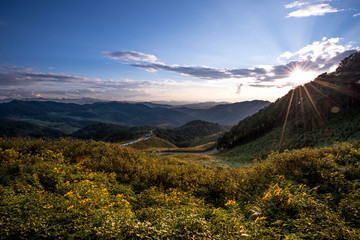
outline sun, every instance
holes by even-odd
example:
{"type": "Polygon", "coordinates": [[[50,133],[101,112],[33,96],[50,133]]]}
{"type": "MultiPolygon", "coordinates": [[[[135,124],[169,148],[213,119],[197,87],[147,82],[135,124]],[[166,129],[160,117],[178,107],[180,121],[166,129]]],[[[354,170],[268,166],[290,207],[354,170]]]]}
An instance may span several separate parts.
{"type": "Polygon", "coordinates": [[[289,81],[294,85],[299,86],[297,85],[302,85],[313,80],[316,76],[316,73],[311,71],[306,71],[296,68],[298,69],[295,69],[291,72],[289,77],[288,78],[289,81]]]}

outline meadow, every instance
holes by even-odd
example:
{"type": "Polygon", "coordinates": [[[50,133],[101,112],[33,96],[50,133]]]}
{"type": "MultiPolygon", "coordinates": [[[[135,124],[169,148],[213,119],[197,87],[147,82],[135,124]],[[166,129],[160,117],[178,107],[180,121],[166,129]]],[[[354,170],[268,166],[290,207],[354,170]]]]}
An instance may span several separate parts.
{"type": "Polygon", "coordinates": [[[271,153],[265,160],[254,161],[251,165],[238,169],[203,163],[208,158],[202,157],[202,161],[146,153],[114,143],[97,142],[89,140],[57,139],[1,138],[0,146],[0,239],[181,239],[360,239],[360,146],[359,142],[334,144],[332,147],[312,148],[271,153]]]}

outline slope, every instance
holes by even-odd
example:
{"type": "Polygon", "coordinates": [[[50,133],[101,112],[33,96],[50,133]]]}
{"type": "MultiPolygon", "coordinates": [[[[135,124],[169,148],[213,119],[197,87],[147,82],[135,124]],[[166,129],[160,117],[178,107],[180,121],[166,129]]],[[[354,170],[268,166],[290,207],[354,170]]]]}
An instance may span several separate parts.
{"type": "Polygon", "coordinates": [[[41,138],[39,137],[56,138],[61,137],[65,135],[65,134],[57,130],[45,127],[38,126],[38,125],[22,121],[9,120],[7,119],[0,118],[0,137],[13,137],[17,136],[30,137],[41,138]]]}
{"type": "Polygon", "coordinates": [[[166,140],[170,142],[178,147],[188,147],[196,138],[203,137],[211,135],[225,131],[227,128],[216,123],[212,123],[199,120],[195,120],[188,123],[180,127],[172,129],[155,129],[154,134],[158,137],[166,140]]]}
{"type": "Polygon", "coordinates": [[[131,140],[142,137],[146,134],[150,132],[151,128],[149,127],[127,127],[114,124],[104,123],[97,123],[85,127],[69,135],[74,138],[83,139],[90,139],[98,141],[115,142],[119,142],[124,141],[131,140]]]}
{"type": "Polygon", "coordinates": [[[325,73],[320,75],[313,81],[302,86],[297,87],[284,96],[257,113],[241,121],[228,132],[218,139],[217,147],[220,149],[227,149],[223,156],[231,156],[235,157],[237,152],[248,152],[245,156],[239,158],[238,160],[248,160],[253,157],[261,157],[265,156],[272,150],[280,150],[298,148],[309,146],[314,146],[327,145],[337,141],[344,141],[354,139],[359,139],[360,125],[360,52],[351,55],[343,60],[335,72],[329,74],[325,73]]]}
{"type": "Polygon", "coordinates": [[[38,139],[0,139],[0,239],[190,239],[360,239],[359,217],[360,205],[360,170],[359,166],[360,154],[360,144],[342,144],[328,148],[295,150],[269,156],[267,161],[259,162],[248,168],[238,169],[216,167],[179,159],[172,156],[161,156],[143,153],[120,145],[101,142],[67,139],[48,140],[38,139]]]}

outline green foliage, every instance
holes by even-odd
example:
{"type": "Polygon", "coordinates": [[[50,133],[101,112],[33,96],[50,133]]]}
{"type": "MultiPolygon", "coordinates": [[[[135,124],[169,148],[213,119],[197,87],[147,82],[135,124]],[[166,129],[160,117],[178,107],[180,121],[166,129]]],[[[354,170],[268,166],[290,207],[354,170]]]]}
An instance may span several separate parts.
{"type": "Polygon", "coordinates": [[[158,137],[164,139],[172,143],[178,147],[187,147],[191,145],[195,141],[202,137],[204,137],[225,131],[226,128],[216,123],[212,123],[198,120],[188,122],[188,123],[180,127],[172,129],[155,129],[154,134],[158,137]]]}
{"type": "Polygon", "coordinates": [[[18,136],[29,137],[42,137],[55,138],[60,137],[65,135],[64,133],[54,129],[40,126],[35,124],[24,121],[20,121],[10,120],[2,118],[0,118],[0,137],[14,137],[18,136]]]}
{"type": "Polygon", "coordinates": [[[0,225],[0,239],[206,239],[360,239],[359,215],[360,205],[360,143],[345,143],[319,149],[304,149],[273,153],[264,161],[257,161],[251,166],[239,169],[224,168],[207,164],[198,164],[196,160],[188,160],[192,155],[179,159],[169,155],[164,157],[151,154],[147,154],[117,144],[69,139],[54,140],[13,138],[0,140],[0,225]]]}
{"type": "Polygon", "coordinates": [[[71,134],[71,137],[82,139],[90,139],[98,141],[118,142],[135,139],[142,137],[146,134],[150,132],[151,128],[149,127],[129,127],[121,126],[113,124],[101,123],[97,123],[85,127],[71,134]]]}

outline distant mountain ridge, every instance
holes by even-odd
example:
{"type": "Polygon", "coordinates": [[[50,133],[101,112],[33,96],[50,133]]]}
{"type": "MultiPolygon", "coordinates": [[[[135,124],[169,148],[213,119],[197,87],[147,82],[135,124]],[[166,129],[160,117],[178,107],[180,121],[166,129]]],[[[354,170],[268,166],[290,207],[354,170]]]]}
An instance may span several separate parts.
{"type": "Polygon", "coordinates": [[[108,102],[98,102],[87,104],[64,103],[49,101],[26,101],[15,100],[5,103],[0,103],[0,118],[21,120],[37,124],[62,131],[69,134],[91,124],[102,122],[115,124],[129,127],[134,126],[148,126],[164,128],[170,128],[177,127],[194,120],[200,120],[218,123],[222,125],[232,125],[244,118],[258,111],[270,103],[266,101],[257,101],[228,104],[224,104],[205,109],[193,109],[185,107],[178,107],[167,105],[148,103],[108,102]]]}
{"type": "Polygon", "coordinates": [[[258,100],[248,101],[238,103],[226,104],[222,104],[214,106],[209,108],[201,109],[195,109],[185,107],[178,109],[192,116],[197,119],[206,121],[215,122],[227,126],[231,126],[238,122],[237,119],[243,119],[257,112],[261,109],[267,106],[271,102],[258,100]]]}
{"type": "Polygon", "coordinates": [[[195,120],[173,129],[162,129],[143,126],[144,127],[126,127],[113,124],[99,123],[87,126],[77,131],[70,135],[71,137],[81,139],[92,139],[97,141],[118,142],[130,140],[133,140],[144,137],[146,135],[154,135],[171,143],[179,147],[187,147],[191,142],[193,140],[197,138],[219,133],[229,129],[216,123],[212,123],[199,120],[195,120]]]}

